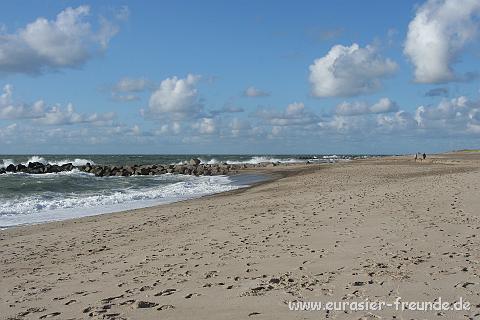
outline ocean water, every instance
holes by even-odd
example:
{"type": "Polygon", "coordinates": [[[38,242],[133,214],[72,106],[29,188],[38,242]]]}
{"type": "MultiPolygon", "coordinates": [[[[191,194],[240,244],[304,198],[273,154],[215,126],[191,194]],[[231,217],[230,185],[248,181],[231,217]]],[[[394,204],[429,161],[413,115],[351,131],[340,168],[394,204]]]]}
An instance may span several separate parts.
{"type": "MultiPolygon", "coordinates": [[[[0,175],[0,228],[61,220],[151,206],[195,198],[207,195],[241,188],[266,178],[258,175],[220,176],[204,176],[200,177],[170,174],[154,176],[108,177],[95,177],[94,175],[74,170],[75,171],[47,174],[39,174],[9,173],[0,175]]],[[[90,155],[2,155],[0,162],[0,168],[13,164],[33,162],[56,164],[72,163],[77,166],[88,163],[110,165],[157,164],[173,164],[185,162],[194,157],[200,158],[203,163],[248,163],[253,164],[263,162],[299,163],[308,161],[315,162],[328,162],[350,159],[355,156],[317,155],[276,155],[272,156],[252,155],[90,155]]]]}

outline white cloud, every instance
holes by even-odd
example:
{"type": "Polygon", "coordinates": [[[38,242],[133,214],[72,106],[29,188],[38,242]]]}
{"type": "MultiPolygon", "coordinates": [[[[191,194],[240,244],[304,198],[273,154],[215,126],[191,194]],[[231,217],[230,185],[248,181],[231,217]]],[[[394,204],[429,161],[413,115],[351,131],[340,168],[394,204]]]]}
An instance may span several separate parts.
{"type": "Polygon", "coordinates": [[[278,126],[273,126],[271,132],[271,136],[279,136],[282,132],[283,130],[284,132],[284,127],[278,126]]]}
{"type": "Polygon", "coordinates": [[[177,135],[181,133],[182,129],[182,128],[180,123],[176,121],[170,123],[161,125],[159,129],[156,132],[157,135],[172,134],[177,135]]]}
{"type": "Polygon", "coordinates": [[[203,109],[203,105],[199,102],[198,92],[196,86],[200,78],[200,76],[188,74],[186,78],[182,79],[176,77],[168,78],[162,81],[160,85],[152,94],[149,101],[149,113],[156,114],[168,113],[176,117],[183,117],[194,116],[203,109]]]}
{"type": "Polygon", "coordinates": [[[216,129],[215,119],[211,118],[203,118],[193,125],[193,128],[197,129],[200,134],[211,134],[215,133],[216,129]]]}
{"type": "Polygon", "coordinates": [[[113,100],[121,102],[129,102],[136,101],[140,100],[140,96],[136,94],[151,88],[152,84],[148,79],[144,78],[136,78],[124,77],[119,80],[116,84],[112,86],[111,91],[111,95],[113,100]]]}
{"type": "Polygon", "coordinates": [[[112,112],[99,114],[100,113],[84,114],[80,114],[76,112],[72,104],[68,104],[64,110],[59,106],[54,106],[47,110],[44,100],[39,100],[30,105],[23,103],[18,103],[13,100],[13,86],[9,84],[4,86],[2,95],[0,95],[0,119],[33,119],[34,123],[45,125],[58,125],[83,123],[104,124],[114,119],[116,115],[112,112]]]}
{"type": "Polygon", "coordinates": [[[298,115],[303,113],[305,109],[305,107],[303,103],[294,102],[294,103],[288,105],[286,109],[286,115],[291,116],[293,116],[298,115]]]}
{"type": "Polygon", "coordinates": [[[241,135],[251,129],[251,126],[249,122],[244,119],[234,118],[233,118],[229,124],[230,132],[232,136],[237,137],[241,135]]]}
{"type": "Polygon", "coordinates": [[[394,131],[403,130],[410,130],[418,128],[418,124],[411,113],[404,111],[399,111],[395,113],[390,115],[384,114],[378,115],[376,121],[378,126],[380,130],[394,131]]]}
{"type": "Polygon", "coordinates": [[[398,105],[393,101],[388,98],[381,98],[378,102],[372,105],[369,109],[371,113],[385,113],[394,112],[398,110],[398,105]]]}
{"type": "Polygon", "coordinates": [[[361,115],[373,113],[385,113],[394,112],[398,110],[398,105],[393,101],[387,98],[382,98],[374,104],[369,106],[367,103],[355,101],[356,102],[343,102],[336,106],[335,110],[335,114],[342,116],[348,116],[361,115]]]}
{"type": "Polygon", "coordinates": [[[122,94],[112,93],[112,99],[116,101],[123,102],[129,102],[136,101],[140,100],[140,97],[138,95],[132,94],[122,94]]]}
{"type": "Polygon", "coordinates": [[[368,105],[364,102],[342,102],[335,107],[335,114],[343,116],[361,115],[364,114],[369,113],[368,105]]]}
{"type": "Polygon", "coordinates": [[[415,118],[421,127],[426,128],[432,127],[452,128],[450,129],[457,128],[462,131],[468,124],[475,124],[477,121],[476,116],[478,111],[480,111],[480,108],[477,104],[470,102],[464,95],[450,100],[443,99],[437,106],[421,106],[416,109],[415,118]]]}
{"type": "Polygon", "coordinates": [[[3,93],[0,97],[0,119],[12,119],[31,118],[35,118],[39,117],[44,114],[44,109],[45,103],[41,100],[37,101],[31,105],[21,103],[17,103],[13,101],[13,86],[9,84],[6,84],[3,89],[3,93]]]}
{"type": "Polygon", "coordinates": [[[266,121],[271,125],[276,126],[292,126],[307,125],[312,124],[318,121],[317,115],[311,112],[306,110],[304,104],[298,102],[294,102],[286,107],[285,111],[281,112],[271,109],[259,108],[256,113],[256,116],[266,121]]]}
{"type": "Polygon", "coordinates": [[[96,113],[90,114],[81,114],[76,112],[73,105],[70,102],[64,110],[58,106],[54,106],[51,108],[40,117],[39,117],[33,121],[38,124],[47,125],[66,125],[86,123],[97,124],[99,125],[108,123],[116,117],[115,113],[111,112],[100,114],[96,113]]]}
{"type": "Polygon", "coordinates": [[[181,126],[179,122],[174,122],[171,124],[171,128],[174,134],[178,134],[180,133],[182,129],[181,130],[181,126]]]}
{"type": "MultiPolygon", "coordinates": [[[[480,133],[477,129],[480,124],[480,102],[472,102],[463,96],[449,100],[444,99],[437,106],[419,106],[412,112],[401,110],[395,112],[381,113],[375,114],[372,110],[373,105],[369,107],[363,103],[351,103],[352,108],[344,110],[343,114],[338,112],[334,113],[332,117],[320,120],[318,124],[323,132],[347,134],[355,133],[356,137],[364,137],[369,135],[390,134],[393,132],[403,135],[415,136],[426,135],[431,138],[449,137],[449,138],[480,133]]],[[[380,101],[381,109],[384,111],[388,103],[380,101]]]]}
{"type": "Polygon", "coordinates": [[[318,122],[318,126],[325,132],[333,134],[338,133],[346,133],[355,132],[359,136],[363,134],[367,133],[373,130],[375,126],[372,126],[373,120],[370,115],[364,115],[355,117],[339,115],[335,115],[328,119],[323,119],[318,122]]]}
{"type": "Polygon", "coordinates": [[[478,124],[473,124],[469,123],[467,126],[467,130],[469,133],[476,134],[480,135],[480,125],[478,124]]]}
{"type": "Polygon", "coordinates": [[[105,49],[108,45],[109,40],[118,32],[118,27],[104,18],[100,19],[100,30],[93,30],[91,24],[85,19],[90,13],[90,6],[80,6],[76,8],[68,8],[60,12],[54,21],[41,17],[23,27],[12,34],[0,34],[0,71],[16,73],[40,73],[45,71],[79,67],[87,61],[94,54],[96,49],[105,49]]]}
{"type": "Polygon", "coordinates": [[[0,105],[3,106],[4,106],[11,103],[13,92],[13,86],[9,84],[6,84],[3,89],[3,92],[1,96],[0,97],[0,105]]]}
{"type": "Polygon", "coordinates": [[[10,135],[16,132],[18,128],[18,124],[17,123],[13,123],[13,124],[8,125],[4,127],[0,127],[0,136],[5,136],[10,135]]]}
{"type": "Polygon", "coordinates": [[[405,44],[404,53],[409,57],[415,68],[415,81],[423,83],[436,83],[459,80],[452,69],[452,65],[457,59],[465,45],[475,37],[480,26],[478,16],[480,13],[480,2],[477,0],[466,0],[462,1],[454,0],[429,0],[417,9],[415,17],[410,23],[405,44]],[[477,18],[473,17],[477,14],[477,18]]]}
{"type": "Polygon", "coordinates": [[[151,86],[150,81],[145,78],[135,78],[125,77],[121,79],[113,86],[113,91],[118,92],[140,92],[145,90],[151,86]]]}
{"type": "Polygon", "coordinates": [[[309,78],[312,88],[312,95],[318,97],[351,96],[374,92],[381,88],[381,78],[388,76],[394,73],[397,68],[397,64],[391,60],[381,57],[373,46],[368,46],[361,48],[358,44],[354,43],[350,47],[346,46],[338,45],[333,46],[327,54],[323,57],[315,60],[313,64],[309,66],[310,74],[309,78]]]}
{"type": "Polygon", "coordinates": [[[142,134],[141,128],[137,125],[134,125],[131,130],[132,134],[136,136],[138,136],[142,134]]]}
{"type": "Polygon", "coordinates": [[[251,97],[262,97],[269,96],[270,94],[269,92],[258,89],[253,86],[249,86],[244,92],[244,96],[251,97]]]}

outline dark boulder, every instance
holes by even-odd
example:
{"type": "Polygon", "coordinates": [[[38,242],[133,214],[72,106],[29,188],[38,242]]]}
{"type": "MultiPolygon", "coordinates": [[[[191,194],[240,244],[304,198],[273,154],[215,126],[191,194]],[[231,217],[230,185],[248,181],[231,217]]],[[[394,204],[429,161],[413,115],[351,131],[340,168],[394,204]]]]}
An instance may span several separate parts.
{"type": "MultiPolygon", "coordinates": [[[[62,169],[63,168],[55,164],[53,165],[47,165],[45,168],[45,172],[50,173],[57,173],[63,171],[62,169]]],[[[30,169],[33,170],[35,169],[30,169]]]]}
{"type": "Polygon", "coordinates": [[[28,168],[30,169],[42,167],[44,166],[44,164],[39,162],[29,162],[28,164],[28,168]]]}
{"type": "Polygon", "coordinates": [[[26,166],[22,164],[19,164],[15,166],[15,171],[18,172],[22,172],[26,170],[27,168],[26,166]]]}
{"type": "Polygon", "coordinates": [[[198,166],[201,162],[200,160],[196,158],[192,158],[191,160],[190,158],[189,164],[191,165],[198,166]]]}
{"type": "Polygon", "coordinates": [[[61,167],[62,171],[71,171],[75,168],[74,167],[72,163],[68,163],[61,165],[61,167]]]}
{"type": "Polygon", "coordinates": [[[43,167],[37,167],[35,168],[29,169],[28,173],[33,174],[40,174],[44,173],[43,167]]]}

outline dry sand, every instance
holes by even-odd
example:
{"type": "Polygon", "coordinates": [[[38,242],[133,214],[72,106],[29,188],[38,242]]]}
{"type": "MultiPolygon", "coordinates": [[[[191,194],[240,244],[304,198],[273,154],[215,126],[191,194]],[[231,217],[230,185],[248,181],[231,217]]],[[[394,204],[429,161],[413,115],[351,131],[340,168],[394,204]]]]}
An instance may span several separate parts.
{"type": "MultiPolygon", "coordinates": [[[[2,319],[322,319],[448,319],[480,319],[480,154],[445,154],[421,163],[405,158],[363,160],[325,166],[313,165],[289,167],[283,178],[243,190],[169,205],[0,231],[1,272],[0,289],[0,313],[2,319]],[[445,301],[455,302],[461,297],[472,304],[470,311],[399,312],[393,309],[367,312],[337,311],[289,311],[288,301],[361,301],[365,299],[393,302],[397,296],[404,301],[432,301],[440,296],[445,301]]],[[[275,166],[271,171],[286,170],[275,166]]]]}

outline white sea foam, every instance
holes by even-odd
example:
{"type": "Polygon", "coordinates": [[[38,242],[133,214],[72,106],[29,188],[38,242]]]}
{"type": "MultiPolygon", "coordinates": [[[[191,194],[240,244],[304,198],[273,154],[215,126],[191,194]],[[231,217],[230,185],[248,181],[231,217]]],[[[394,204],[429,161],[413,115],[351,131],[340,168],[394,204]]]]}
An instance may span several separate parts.
{"type": "Polygon", "coordinates": [[[210,164],[224,163],[231,164],[256,164],[269,162],[270,163],[274,162],[277,163],[299,163],[306,162],[306,160],[304,159],[288,158],[279,158],[264,156],[253,156],[253,157],[247,160],[232,160],[220,161],[214,158],[208,160],[200,158],[201,162],[201,163],[210,164]]]}
{"type": "MultiPolygon", "coordinates": [[[[168,203],[200,197],[206,195],[237,189],[242,186],[232,184],[231,180],[227,176],[195,177],[189,176],[183,181],[152,187],[133,190],[129,189],[107,193],[84,195],[59,195],[52,197],[30,196],[12,200],[7,200],[0,203],[0,227],[6,227],[27,224],[33,224],[50,221],[55,221],[126,210],[168,203]]],[[[164,175],[164,179],[179,179],[172,176],[164,175]]]]}
{"type": "MultiPolygon", "coordinates": [[[[80,166],[85,165],[88,163],[93,164],[95,163],[91,160],[78,158],[72,159],[64,159],[56,161],[49,161],[44,158],[44,157],[37,156],[33,156],[28,159],[28,160],[24,162],[19,162],[22,164],[26,166],[27,166],[29,162],[37,162],[45,164],[60,165],[71,163],[75,166],[80,166]]],[[[0,168],[5,168],[9,165],[12,164],[16,165],[20,163],[16,163],[11,159],[3,159],[1,164],[0,162],[0,168]]]]}
{"type": "Polygon", "coordinates": [[[0,162],[0,168],[5,168],[11,164],[15,164],[14,163],[12,159],[4,159],[3,159],[1,164],[0,162]]]}

